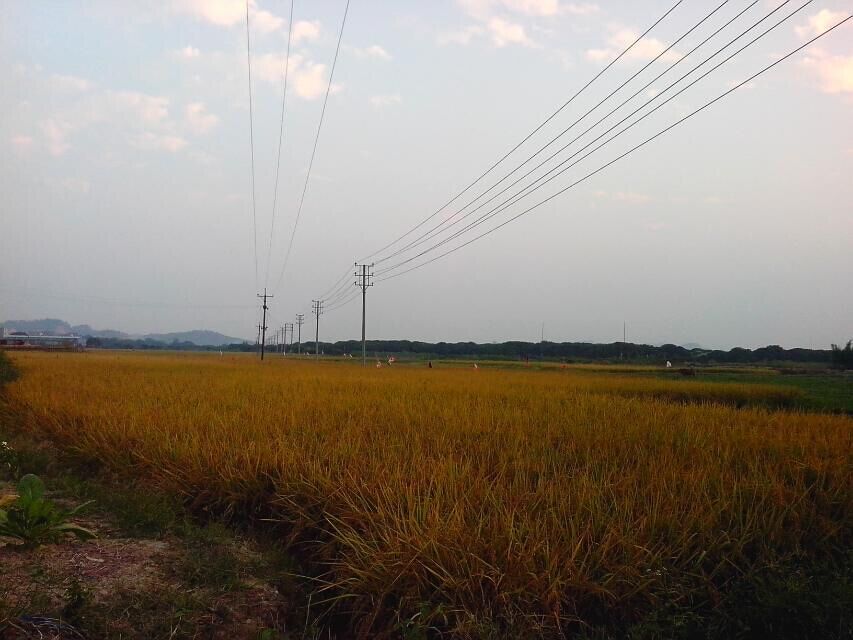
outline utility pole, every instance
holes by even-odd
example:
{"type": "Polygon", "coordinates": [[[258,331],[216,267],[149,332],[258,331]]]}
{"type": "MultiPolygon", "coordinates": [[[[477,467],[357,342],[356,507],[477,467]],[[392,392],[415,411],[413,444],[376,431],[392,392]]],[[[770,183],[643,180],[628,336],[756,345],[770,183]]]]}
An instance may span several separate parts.
{"type": "Polygon", "coordinates": [[[312,300],[312,311],[316,318],[315,347],[315,357],[319,359],[319,318],[323,311],[323,300],[312,300]]]}
{"type": "Polygon", "coordinates": [[[263,295],[257,293],[257,297],[263,299],[263,306],[262,304],[263,314],[262,325],[260,329],[260,335],[261,339],[260,344],[260,352],[261,360],[264,360],[265,346],[265,336],[267,327],[266,324],[266,316],[268,308],[267,299],[275,297],[272,295],[268,295],[265,287],[263,295]]]}
{"type": "Polygon", "coordinates": [[[296,323],[298,327],[298,354],[302,355],[301,354],[301,328],[304,323],[304,314],[296,314],[296,323]]]}
{"type": "Polygon", "coordinates": [[[356,270],[354,274],[357,279],[354,285],[362,289],[363,310],[362,311],[362,360],[363,366],[366,366],[366,291],[368,287],[373,286],[372,278],[374,274],[372,273],[373,263],[369,264],[361,264],[355,263],[356,270]]]}
{"type": "Polygon", "coordinates": [[[288,331],[290,334],[290,345],[292,346],[293,339],[293,335],[294,323],[286,323],[282,328],[283,337],[282,340],[283,349],[282,352],[286,357],[288,343],[287,338],[288,331]]]}

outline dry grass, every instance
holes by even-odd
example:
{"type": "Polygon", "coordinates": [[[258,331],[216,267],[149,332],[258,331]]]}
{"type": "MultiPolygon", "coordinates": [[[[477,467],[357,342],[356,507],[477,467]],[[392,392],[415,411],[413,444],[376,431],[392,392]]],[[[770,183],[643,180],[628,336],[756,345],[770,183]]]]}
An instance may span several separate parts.
{"type": "Polygon", "coordinates": [[[779,391],[772,387],[723,385],[584,374],[486,370],[387,368],[271,361],[262,364],[244,357],[27,353],[14,358],[24,375],[7,389],[11,407],[29,428],[99,460],[111,468],[242,517],[271,517],[285,524],[290,547],[325,564],[326,595],[361,621],[361,630],[434,626],[467,637],[538,633],[548,635],[611,618],[631,619],[667,599],[696,598],[713,602],[729,578],[796,553],[818,555],[849,547],[853,530],[853,422],[850,418],[734,407],[711,402],[675,403],[672,399],[763,402],[779,391]]]}

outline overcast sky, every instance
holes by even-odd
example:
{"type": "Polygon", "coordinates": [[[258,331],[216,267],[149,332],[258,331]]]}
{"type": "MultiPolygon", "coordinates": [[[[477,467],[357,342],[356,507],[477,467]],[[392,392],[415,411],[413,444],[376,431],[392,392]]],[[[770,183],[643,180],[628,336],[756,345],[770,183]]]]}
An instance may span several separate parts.
{"type": "MultiPolygon", "coordinates": [[[[244,0],[170,0],[159,3],[5,1],[0,37],[0,319],[52,317],[135,333],[206,328],[253,339],[258,319],[255,294],[266,285],[273,291],[271,326],[310,312],[310,301],[328,291],[352,264],[387,245],[451,199],[569,98],[673,4],[674,0],[571,2],[567,0],[352,0],[319,144],[287,271],[278,283],[307,170],[344,8],[344,0],[296,0],[275,231],[267,263],[290,2],[251,0],[256,197],[256,232],[252,212],[244,0]]],[[[544,337],[556,341],[620,340],[625,320],[630,341],[754,347],[769,344],[819,347],[853,338],[853,24],[848,24],[647,146],[494,233],[416,271],[376,284],[368,293],[368,336],[378,338],[497,341],[544,337]]],[[[400,272],[461,243],[568,186],[853,12],[853,1],[815,0],[787,22],[638,125],[488,223],[387,274],[400,272]]],[[[660,26],[488,177],[430,222],[453,222],[537,164],[544,154],[456,217],[450,216],[567,127],[707,14],[717,2],[685,0],[660,26]]],[[[730,0],[715,15],[546,151],[552,154],[679,59],[677,66],[517,188],[521,188],[656,95],[784,0],[761,0],[719,36],[687,58],[682,57],[752,0],[730,0]]],[[[360,298],[321,317],[321,339],[360,337],[360,298]]],[[[377,273],[447,237],[437,239],[377,265],[377,273]]],[[[761,26],[768,27],[802,4],[792,1],[761,26]]],[[[503,197],[453,228],[451,233],[503,201],[503,197]]],[[[707,65],[648,109],[706,70],[707,65]]],[[[405,241],[371,258],[385,258],[405,241]]]]}

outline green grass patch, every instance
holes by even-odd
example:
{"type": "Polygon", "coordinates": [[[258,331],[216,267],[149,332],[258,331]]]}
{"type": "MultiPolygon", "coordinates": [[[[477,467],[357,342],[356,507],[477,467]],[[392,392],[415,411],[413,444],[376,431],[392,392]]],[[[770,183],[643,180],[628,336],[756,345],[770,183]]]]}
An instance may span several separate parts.
{"type": "Polygon", "coordinates": [[[793,389],[799,392],[801,396],[790,406],[812,411],[853,414],[853,375],[841,373],[771,373],[764,371],[757,373],[746,372],[740,373],[707,373],[700,370],[699,375],[702,382],[750,385],[769,385],[782,389],[793,389]]]}

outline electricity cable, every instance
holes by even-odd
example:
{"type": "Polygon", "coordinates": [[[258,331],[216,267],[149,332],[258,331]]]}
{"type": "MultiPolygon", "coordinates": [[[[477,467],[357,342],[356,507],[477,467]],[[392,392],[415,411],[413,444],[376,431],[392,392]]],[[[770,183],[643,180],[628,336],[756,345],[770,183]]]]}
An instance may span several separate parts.
{"type": "Polygon", "coordinates": [[[390,243],[375,251],[358,262],[364,262],[389,248],[408,236],[444,210],[488,175],[567,107],[614,65],[626,55],[644,38],[682,4],[684,0],[679,0],[669,9],[590,80],[518,143],[471,183],[450,200],[411,229],[390,243]]]}
{"type": "Polygon", "coordinates": [[[294,4],[295,0],[291,0],[286,55],[283,76],[283,91],[281,109],[280,128],[277,153],[271,223],[268,244],[265,279],[265,286],[268,285],[272,246],[274,234],[281,158],[281,154],[283,141],[285,120],[286,101],[288,82],[294,8],[294,4]]]}
{"type": "MultiPolygon", "coordinates": [[[[736,56],[785,22],[815,0],[809,0],[794,11],[662,103],[578,160],[546,180],[547,176],[555,171],[647,106],[662,96],[668,91],[727,48],[791,1],[786,1],[696,66],[687,73],[590,142],[534,181],[459,231],[416,255],[381,271],[376,275],[382,275],[402,266],[443,245],[508,208],[557,177],[590,155],[635,126],[667,104],[736,56]],[[534,186],[538,182],[542,182],[538,186],[534,186]]],[[[572,144],[573,140],[494,197],[448,227],[445,232],[468,217],[538,169],[572,144]]],[[[592,127],[580,135],[585,135],[592,127]]]]}
{"type": "Polygon", "coordinates": [[[256,208],[255,172],[254,157],[253,112],[251,65],[250,31],[249,10],[249,0],[246,0],[246,35],[247,57],[249,109],[250,131],[251,182],[252,192],[253,243],[254,247],[255,283],[255,289],[257,289],[258,281],[257,229],[256,208]]]}
{"type": "Polygon", "coordinates": [[[539,202],[520,212],[496,226],[453,248],[424,262],[403,271],[377,280],[382,281],[390,280],[425,266],[435,261],[453,253],[492,233],[561,195],[567,191],[582,183],[657,139],[731,94],[738,89],[748,84],[852,19],[853,15],[850,15],[749,77],[657,133],[586,175],[539,202]]]}
{"type": "Polygon", "coordinates": [[[287,268],[303,207],[321,133],[328,101],[332,86],[335,71],[339,55],[341,44],[350,4],[350,0],[346,0],[345,8],[329,78],[317,130],[302,192],[284,261],[275,289],[277,291],[284,277],[287,268]]]}
{"type": "MultiPolygon", "coordinates": [[[[571,130],[593,112],[681,42],[685,38],[716,14],[730,0],[725,0],[692,27],[604,98],[517,166],[494,183],[487,189],[471,200],[452,215],[389,255],[375,260],[375,264],[381,264],[430,239],[436,235],[435,231],[448,224],[453,219],[532,160],[571,130]]],[[[628,98],[595,124],[592,128],[629,102],[645,89],[688,57],[700,47],[723,30],[757,4],[759,0],[754,1],[712,34],[685,56],[681,56],[665,70],[628,98]]],[[[577,140],[591,129],[587,130],[572,142],[577,140]]],[[[508,189],[516,184],[521,180],[516,180],[508,189]]],[[[494,197],[484,204],[493,201],[494,197]]],[[[496,195],[504,193],[505,189],[496,195]]],[[[521,178],[527,177],[529,173],[521,178]]]]}

